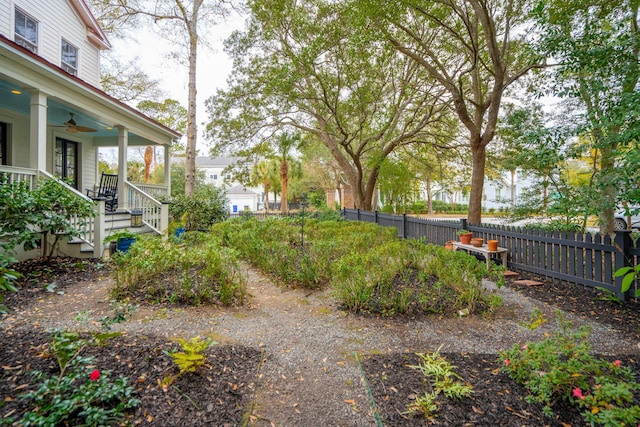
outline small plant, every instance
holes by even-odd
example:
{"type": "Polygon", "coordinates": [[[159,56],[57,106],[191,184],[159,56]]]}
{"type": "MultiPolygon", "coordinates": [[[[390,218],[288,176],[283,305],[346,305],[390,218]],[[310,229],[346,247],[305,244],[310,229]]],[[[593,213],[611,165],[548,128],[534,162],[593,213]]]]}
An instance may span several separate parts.
{"type": "Polygon", "coordinates": [[[464,234],[468,234],[471,233],[471,232],[465,229],[461,229],[457,231],[457,235],[459,236],[464,234]]]}
{"type": "MultiPolygon", "coordinates": [[[[621,293],[626,293],[630,289],[632,284],[640,277],[640,263],[634,267],[622,267],[615,271],[614,277],[623,277],[621,288],[621,293]]],[[[640,298],[640,289],[635,289],[635,296],[640,298]]]]}
{"type": "Polygon", "coordinates": [[[618,360],[613,362],[591,356],[588,338],[589,332],[587,328],[572,329],[572,324],[564,319],[558,311],[557,318],[560,329],[550,337],[540,342],[528,343],[524,345],[516,345],[508,351],[501,353],[502,369],[513,379],[527,388],[530,394],[525,399],[530,402],[543,404],[543,411],[548,417],[553,415],[553,403],[559,399],[565,399],[584,409],[583,416],[588,423],[607,426],[637,425],[640,420],[640,407],[635,403],[634,392],[640,389],[630,368],[622,366],[622,362],[618,360]]]}
{"type": "Polygon", "coordinates": [[[205,350],[216,343],[208,338],[202,339],[199,335],[187,341],[181,338],[175,338],[180,345],[183,351],[176,351],[168,354],[172,359],[179,369],[178,374],[165,377],[160,383],[160,386],[166,391],[171,384],[179,377],[188,372],[194,372],[205,365],[206,359],[205,350]]]}
{"type": "Polygon", "coordinates": [[[25,413],[18,423],[23,426],[66,425],[76,425],[80,421],[85,425],[114,425],[123,420],[125,411],[134,407],[140,402],[133,398],[134,392],[133,388],[127,385],[127,380],[123,377],[111,381],[109,371],[102,371],[90,367],[94,358],[82,356],[83,351],[87,346],[96,344],[94,339],[83,339],[77,333],[60,331],[54,331],[48,354],[58,362],[59,372],[58,376],[36,371],[33,376],[41,383],[38,388],[21,396],[21,398],[32,402],[33,409],[25,413]]]}
{"type": "Polygon", "coordinates": [[[440,393],[451,399],[462,399],[470,396],[473,392],[472,386],[458,381],[461,377],[453,371],[454,367],[447,359],[439,353],[442,346],[440,346],[434,353],[416,353],[420,360],[420,365],[411,365],[410,367],[421,371],[424,376],[429,380],[432,388],[432,392],[426,392],[423,396],[418,398],[413,402],[407,405],[407,409],[409,413],[420,412],[426,417],[434,417],[437,410],[437,398],[440,393]]]}
{"type": "Polygon", "coordinates": [[[18,261],[12,256],[7,247],[0,246],[0,314],[7,312],[7,308],[3,305],[4,299],[4,294],[7,292],[15,292],[18,290],[17,285],[17,281],[22,275],[10,267],[11,264],[18,261]]]}
{"type": "Polygon", "coordinates": [[[122,239],[128,239],[137,238],[139,235],[128,230],[120,230],[110,235],[109,235],[104,239],[104,243],[115,242],[116,242],[122,239]]]}
{"type": "Polygon", "coordinates": [[[521,322],[520,325],[530,330],[535,330],[542,325],[547,322],[547,320],[543,313],[537,308],[534,308],[531,314],[529,322],[521,322]]]}

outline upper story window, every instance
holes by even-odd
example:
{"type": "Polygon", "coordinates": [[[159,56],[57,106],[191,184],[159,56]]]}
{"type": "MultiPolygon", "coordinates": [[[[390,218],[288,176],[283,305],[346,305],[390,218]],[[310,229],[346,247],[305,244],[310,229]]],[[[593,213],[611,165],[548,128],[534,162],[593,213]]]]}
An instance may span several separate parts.
{"type": "Polygon", "coordinates": [[[23,12],[16,8],[15,11],[15,42],[20,45],[28,49],[33,53],[37,53],[38,33],[38,22],[28,16],[23,12]]]}
{"type": "Polygon", "coordinates": [[[61,49],[61,67],[67,72],[74,75],[77,75],[78,61],[78,48],[72,45],[68,42],[62,38],[61,49]]]}

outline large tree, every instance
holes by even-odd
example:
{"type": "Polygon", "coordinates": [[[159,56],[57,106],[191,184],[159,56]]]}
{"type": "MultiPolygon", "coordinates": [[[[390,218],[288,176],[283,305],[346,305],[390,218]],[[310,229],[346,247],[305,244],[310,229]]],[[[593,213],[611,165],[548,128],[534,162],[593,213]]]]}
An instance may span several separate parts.
{"type": "Polygon", "coordinates": [[[472,173],[468,220],[473,223],[480,223],[483,187],[485,175],[486,147],[493,140],[504,92],[515,81],[533,67],[538,66],[537,62],[525,54],[523,39],[527,34],[524,24],[529,10],[528,0],[434,0],[394,0],[383,2],[375,0],[354,0],[353,4],[359,15],[367,18],[361,24],[367,28],[374,28],[397,49],[417,64],[439,83],[451,99],[452,109],[468,132],[468,142],[472,157],[472,173]]]}
{"type": "Polygon", "coordinates": [[[196,79],[198,48],[200,41],[200,35],[205,29],[215,24],[217,19],[224,15],[228,3],[223,0],[194,0],[190,1],[178,0],[93,0],[94,6],[99,11],[103,21],[112,23],[115,28],[128,28],[141,22],[153,26],[161,37],[170,42],[175,44],[177,48],[173,57],[188,65],[188,104],[187,137],[185,171],[185,193],[189,195],[193,193],[195,182],[195,162],[197,139],[197,131],[196,112],[197,100],[196,79]]]}
{"type": "Polygon", "coordinates": [[[637,171],[637,164],[630,164],[630,170],[623,168],[629,158],[636,160],[635,152],[640,134],[640,20],[639,11],[640,3],[636,0],[624,0],[615,2],[602,0],[553,0],[540,3],[535,12],[539,28],[541,52],[554,58],[557,62],[553,68],[547,87],[552,94],[563,98],[566,107],[562,114],[574,114],[574,135],[590,139],[598,161],[594,178],[598,196],[596,204],[600,218],[601,232],[612,232],[614,228],[614,211],[617,202],[637,201],[638,174],[628,174],[629,170],[637,171]]]}
{"type": "Polygon", "coordinates": [[[430,143],[435,139],[430,127],[448,113],[442,89],[416,64],[385,43],[377,42],[352,24],[342,5],[337,2],[325,0],[255,0],[250,3],[251,15],[248,31],[235,33],[227,42],[227,50],[235,61],[229,88],[207,101],[211,121],[207,128],[210,139],[235,149],[260,145],[284,128],[292,128],[325,145],[340,166],[353,193],[356,208],[371,209],[380,167],[385,158],[400,146],[416,143],[430,143]]]}

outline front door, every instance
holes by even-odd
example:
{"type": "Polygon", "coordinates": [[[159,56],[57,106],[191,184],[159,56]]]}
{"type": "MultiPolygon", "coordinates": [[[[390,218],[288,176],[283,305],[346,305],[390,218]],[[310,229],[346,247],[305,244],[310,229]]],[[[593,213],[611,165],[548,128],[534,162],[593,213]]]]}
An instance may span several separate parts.
{"type": "Polygon", "coordinates": [[[72,186],[77,189],[78,184],[77,175],[77,162],[78,146],[77,142],[71,141],[61,138],[56,138],[55,157],[55,165],[54,174],[58,177],[64,180],[72,186]]]}

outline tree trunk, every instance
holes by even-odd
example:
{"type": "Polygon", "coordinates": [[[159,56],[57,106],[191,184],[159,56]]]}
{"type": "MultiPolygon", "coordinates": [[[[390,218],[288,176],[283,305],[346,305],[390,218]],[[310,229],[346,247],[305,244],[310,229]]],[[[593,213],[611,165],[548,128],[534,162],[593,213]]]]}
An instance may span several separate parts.
{"type": "Polygon", "coordinates": [[[287,160],[283,158],[281,165],[280,171],[281,179],[281,212],[284,213],[288,212],[288,204],[287,200],[288,196],[288,165],[287,160]]]}
{"type": "Polygon", "coordinates": [[[471,143],[472,155],[472,175],[470,196],[469,203],[468,221],[472,224],[477,224],[481,223],[482,211],[482,200],[484,179],[485,175],[486,149],[484,145],[471,143]]]}
{"type": "Polygon", "coordinates": [[[189,66],[188,89],[188,107],[187,138],[185,167],[185,194],[190,195],[194,193],[196,171],[195,162],[197,139],[197,126],[196,117],[197,97],[196,82],[197,54],[198,36],[197,32],[198,12],[203,0],[194,1],[192,19],[186,23],[189,36],[189,66]]]}
{"type": "MultiPolygon", "coordinates": [[[[604,207],[600,215],[600,232],[604,234],[614,233],[615,229],[614,222],[615,206],[617,194],[617,190],[615,186],[610,184],[606,175],[615,168],[615,156],[614,149],[610,147],[603,147],[601,150],[601,173],[603,175],[604,186],[600,198],[600,204],[604,207]]],[[[630,227],[630,222],[628,226],[630,227]]]]}
{"type": "Polygon", "coordinates": [[[270,187],[268,183],[263,183],[265,198],[265,208],[266,212],[269,212],[269,187],[270,187]]]}

